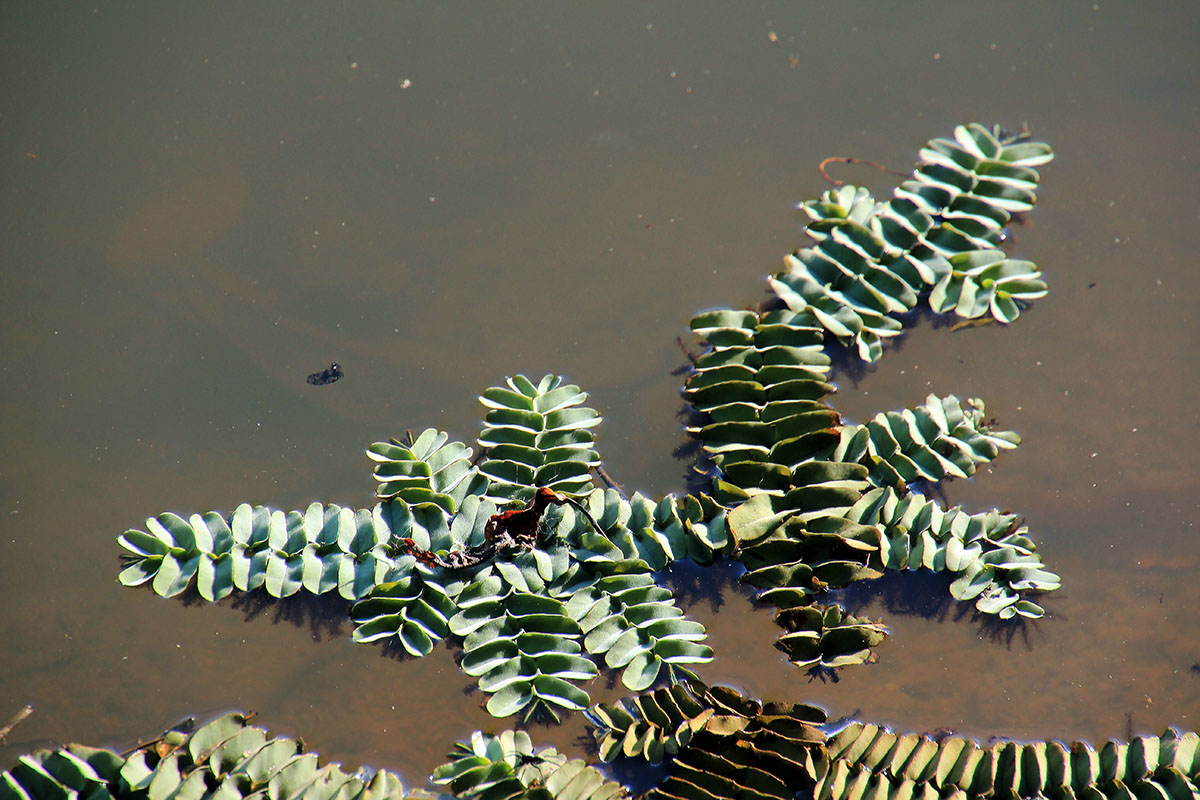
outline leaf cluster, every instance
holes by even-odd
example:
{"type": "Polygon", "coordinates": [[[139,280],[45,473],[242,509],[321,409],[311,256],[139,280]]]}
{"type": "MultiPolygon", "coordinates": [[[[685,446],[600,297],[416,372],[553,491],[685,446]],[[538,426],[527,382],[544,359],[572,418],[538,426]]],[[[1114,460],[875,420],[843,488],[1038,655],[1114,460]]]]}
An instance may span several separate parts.
{"type": "Polygon", "coordinates": [[[190,721],[124,756],[108,749],[72,744],[53,750],[42,750],[20,757],[14,767],[0,774],[0,798],[7,800],[52,800],[74,798],[85,800],[168,800],[235,800],[266,797],[294,800],[400,800],[407,797],[433,798],[429,793],[406,793],[400,778],[389,771],[345,773],[337,763],[321,764],[317,754],[306,752],[302,740],[271,736],[263,729],[247,724],[248,716],[230,712],[189,733],[190,721]]]}
{"type": "Polygon", "coordinates": [[[608,762],[619,756],[635,756],[656,764],[670,756],[673,768],[669,777],[647,795],[655,800],[757,797],[789,800],[808,782],[807,777],[818,768],[826,738],[819,726],[826,721],[825,711],[805,704],[760,703],[725,687],[709,687],[699,681],[690,681],[615,703],[598,705],[588,711],[602,759],[608,762]]]}
{"type": "Polygon", "coordinates": [[[490,479],[489,493],[501,503],[513,500],[529,501],[536,487],[549,487],[568,495],[586,495],[593,487],[589,473],[600,462],[590,430],[601,422],[600,414],[582,405],[589,396],[574,385],[564,384],[559,376],[546,375],[536,386],[522,374],[507,380],[508,387],[491,387],[480,396],[480,402],[488,409],[478,442],[488,453],[479,471],[490,479]]]}
{"type": "Polygon", "coordinates": [[[916,797],[967,798],[994,797],[1003,800],[1038,797],[1056,800],[1158,798],[1165,800],[1185,800],[1196,796],[1200,779],[1200,735],[1167,729],[1162,736],[1136,737],[1124,744],[1110,740],[1097,751],[1079,740],[1068,746],[1055,740],[1022,744],[1000,739],[989,746],[953,735],[939,740],[914,734],[896,734],[873,724],[853,723],[828,740],[827,755],[814,775],[816,800],[849,800],[853,798],[891,796],[898,792],[916,797]]]}
{"type": "Polygon", "coordinates": [[[913,177],[900,185],[891,200],[877,203],[863,187],[845,186],[827,192],[818,200],[801,204],[812,220],[805,230],[816,243],[785,258],[786,269],[769,280],[776,295],[793,311],[808,311],[824,329],[847,345],[854,345],[863,361],[876,361],[881,355],[884,340],[900,335],[904,326],[897,316],[915,309],[923,295],[933,311],[973,319],[988,314],[1003,324],[1018,318],[1021,304],[1046,295],[1046,285],[1032,262],[1009,259],[999,247],[1012,214],[1032,209],[1040,176],[1033,167],[1049,162],[1054,155],[1047,145],[1007,136],[974,123],[956,128],[953,140],[934,139],[922,150],[913,177]]]}
{"type": "Polygon", "coordinates": [[[535,750],[528,734],[522,731],[506,731],[494,736],[476,731],[467,742],[458,742],[448,756],[450,761],[437,768],[432,777],[434,783],[447,786],[455,796],[467,800],[514,800],[521,797],[536,800],[610,800],[627,797],[628,793],[622,785],[607,779],[603,774],[580,759],[571,759],[549,747],[535,750]]]}
{"type": "Polygon", "coordinates": [[[587,713],[604,761],[627,756],[655,763],[671,759],[671,775],[648,796],[705,800],[754,796],[788,798],[801,791],[818,800],[886,800],[899,797],[952,800],[1040,798],[1055,800],[1145,800],[1188,800],[1195,797],[1200,776],[1200,734],[1167,729],[1161,736],[1135,737],[1125,744],[1110,740],[1097,751],[1084,741],[1066,745],[1055,740],[1022,744],[1002,739],[987,745],[954,735],[935,739],[921,734],[898,734],[878,725],[853,722],[829,737],[823,732],[824,712],[808,706],[749,701],[732,690],[690,682],[591,708],[587,713]]]}
{"type": "Polygon", "coordinates": [[[156,593],[165,597],[178,595],[194,583],[202,598],[215,603],[235,591],[265,590],[274,597],[287,597],[302,589],[318,595],[335,590],[347,600],[363,596],[393,567],[399,551],[393,531],[403,530],[411,511],[402,500],[378,505],[371,509],[351,509],[332,504],[312,503],[307,509],[286,512],[263,506],[239,505],[228,518],[216,512],[191,515],[187,520],[169,511],[146,520],[146,530],[128,530],[117,540],[127,552],[127,564],[118,578],[123,585],[134,586],[149,582],[156,593]]]}
{"type": "Polygon", "coordinates": [[[829,363],[821,348],[822,332],[808,312],[711,310],[693,318],[692,327],[712,348],[697,358],[684,395],[703,416],[691,429],[718,470],[713,480],[713,497],[731,508],[726,519],[735,543],[730,554],[748,567],[743,579],[760,590],[759,598],[778,606],[777,622],[785,629],[777,644],[795,664],[806,667],[835,667],[865,661],[887,633],[883,624],[847,617],[840,607],[818,605],[818,598],[829,589],[880,576],[882,569],[948,569],[961,575],[950,590],[957,600],[974,600],[982,613],[1039,617],[1044,610],[1020,594],[1029,590],[1048,591],[1058,587],[1058,577],[1044,570],[1033,544],[1011,515],[968,515],[956,509],[949,512],[909,488],[913,482],[972,476],[978,465],[1019,444],[1019,435],[990,427],[982,401],[930,395],[921,407],[879,414],[864,425],[847,425],[824,398],[833,389],[824,379],[829,363]]]}
{"type": "Polygon", "coordinates": [[[194,585],[205,600],[218,601],[235,591],[263,590],[280,599],[302,590],[318,594],[334,591],[351,600],[356,642],[395,643],[414,658],[430,654],[437,642],[455,635],[464,645],[463,669],[489,694],[488,711],[498,716],[585,709],[590,697],[577,685],[596,676],[599,662],[619,671],[627,688],[640,691],[659,679],[690,675],[689,666],[712,660],[703,625],[685,618],[670,591],[657,585],[652,573],[685,556],[710,564],[729,543],[723,508],[707,497],[665,498],[655,503],[637,493],[631,498],[592,486],[588,470],[599,463],[591,430],[601,421],[598,412],[583,405],[587,394],[549,374],[536,384],[521,375],[486,390],[480,399],[488,410],[479,440],[485,458],[475,467],[471,449],[434,429],[369,447],[380,502],[369,510],[314,503],[301,512],[241,505],[228,517],[215,512],[183,518],[169,512],[147,520],[146,530],[129,530],[118,540],[129,555],[119,580],[126,585],[149,583],[159,595],[174,596],[194,585]],[[517,507],[542,486],[582,504],[586,515],[568,503],[550,506],[538,520],[537,547],[501,551],[482,562],[453,568],[451,555],[475,551],[494,535],[504,507],[517,507]]]}

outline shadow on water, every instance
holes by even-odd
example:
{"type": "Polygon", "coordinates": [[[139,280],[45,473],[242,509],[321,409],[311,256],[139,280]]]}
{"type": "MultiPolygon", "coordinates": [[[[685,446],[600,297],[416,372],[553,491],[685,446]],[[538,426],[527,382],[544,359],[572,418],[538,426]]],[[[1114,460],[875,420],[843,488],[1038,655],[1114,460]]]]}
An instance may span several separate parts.
{"type": "MultiPolygon", "coordinates": [[[[406,662],[418,660],[418,659],[406,650],[398,637],[392,637],[381,643],[376,643],[380,657],[397,662],[406,662]]],[[[442,645],[450,648],[450,643],[443,639],[442,645]]],[[[453,647],[458,648],[457,643],[453,647]]]]}
{"type": "MultiPolygon", "coordinates": [[[[599,742],[589,728],[589,732],[581,733],[573,738],[572,743],[578,752],[586,754],[588,762],[598,769],[610,779],[619,782],[628,788],[631,796],[637,797],[662,783],[670,773],[669,762],[665,760],[655,766],[640,758],[620,756],[606,763],[599,759],[600,747],[599,742]]],[[[608,671],[615,675],[616,671],[608,671]]]]}
{"type": "MultiPolygon", "coordinates": [[[[682,476],[684,480],[684,493],[694,495],[711,493],[712,481],[718,471],[711,459],[703,448],[701,440],[694,436],[689,435],[672,452],[673,457],[685,466],[685,471],[682,476]]],[[[685,426],[701,426],[707,422],[705,416],[687,406],[678,416],[683,417],[685,426]]]]}
{"type": "MultiPolygon", "coordinates": [[[[330,595],[316,595],[302,591],[288,598],[276,598],[262,591],[237,592],[228,599],[228,606],[242,613],[245,621],[250,622],[269,616],[273,624],[288,624],[298,628],[308,628],[313,641],[318,642],[348,637],[347,626],[350,622],[350,602],[338,596],[330,595]]],[[[201,596],[193,585],[177,598],[185,607],[210,606],[209,602],[201,596]]]]}
{"type": "MultiPolygon", "coordinates": [[[[979,613],[972,602],[957,601],[948,592],[953,578],[949,573],[923,570],[890,572],[874,580],[856,582],[845,588],[829,593],[830,600],[842,604],[850,615],[860,615],[869,609],[880,607],[891,616],[917,618],[939,623],[968,623],[977,627],[980,638],[1012,650],[1015,642],[1028,652],[1047,638],[1039,621],[1018,616],[1007,620],[1001,620],[996,615],[979,613]]],[[[1045,602],[1044,596],[1034,599],[1045,602]]],[[[1048,617],[1055,617],[1048,609],[1048,617]]]]}
{"type": "Polygon", "coordinates": [[[836,684],[840,682],[840,678],[838,672],[838,668],[817,665],[806,670],[805,674],[807,675],[809,684],[816,681],[827,684],[836,684]]]}
{"type": "MultiPolygon", "coordinates": [[[[856,390],[862,381],[877,368],[876,363],[864,361],[859,357],[856,346],[844,344],[830,336],[824,343],[824,350],[831,360],[831,369],[828,381],[835,384],[842,380],[848,380],[856,390]]],[[[908,334],[904,333],[890,340],[884,346],[887,351],[902,349],[904,340],[908,334]]],[[[826,400],[833,406],[836,399],[836,391],[832,398],[826,400]]]]}
{"type": "Polygon", "coordinates": [[[612,779],[621,783],[628,788],[632,796],[638,796],[662,783],[670,773],[667,762],[653,766],[642,760],[626,757],[622,757],[609,764],[601,765],[612,779]]]}
{"type": "MultiPolygon", "coordinates": [[[[848,380],[856,390],[862,381],[877,370],[879,362],[868,362],[861,359],[855,346],[829,336],[824,340],[825,351],[831,360],[830,380],[836,383],[840,379],[848,380]]],[[[919,307],[908,313],[894,316],[904,326],[901,333],[884,341],[884,358],[903,351],[911,334],[926,324],[934,330],[949,328],[953,331],[957,325],[963,325],[963,319],[952,312],[937,313],[926,307],[919,307]]],[[[981,325],[990,320],[989,316],[981,325]]]]}
{"type": "Polygon", "coordinates": [[[700,566],[690,559],[676,561],[654,574],[655,582],[670,589],[680,604],[686,606],[694,606],[704,602],[714,612],[723,608],[727,594],[736,593],[753,600],[759,591],[738,579],[747,571],[742,564],[731,559],[723,558],[708,566],[700,566]]]}

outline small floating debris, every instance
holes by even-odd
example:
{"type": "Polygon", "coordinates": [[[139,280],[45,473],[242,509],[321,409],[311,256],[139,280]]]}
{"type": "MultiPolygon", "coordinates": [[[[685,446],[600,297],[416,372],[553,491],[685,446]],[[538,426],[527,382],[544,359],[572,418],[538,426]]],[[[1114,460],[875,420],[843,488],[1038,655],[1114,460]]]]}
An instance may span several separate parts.
{"type": "Polygon", "coordinates": [[[33,705],[27,705],[22,708],[6,723],[0,727],[0,743],[6,743],[7,736],[16,726],[30,716],[34,711],[33,705]]]}
{"type": "Polygon", "coordinates": [[[338,362],[332,362],[329,368],[308,375],[307,379],[307,383],[318,386],[321,386],[333,383],[343,377],[344,373],[338,362]]]}

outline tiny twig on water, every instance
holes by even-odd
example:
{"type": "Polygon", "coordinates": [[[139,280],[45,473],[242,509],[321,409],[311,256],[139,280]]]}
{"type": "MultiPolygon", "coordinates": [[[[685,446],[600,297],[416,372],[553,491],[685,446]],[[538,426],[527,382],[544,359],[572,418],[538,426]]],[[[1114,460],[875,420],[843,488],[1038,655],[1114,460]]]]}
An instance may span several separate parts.
{"type": "Polygon", "coordinates": [[[603,466],[598,464],[594,468],[594,469],[598,475],[607,486],[615,490],[623,496],[625,496],[621,485],[614,481],[604,469],[603,466]]]}
{"type": "Polygon", "coordinates": [[[877,163],[852,157],[832,157],[822,160],[818,166],[818,170],[823,177],[832,184],[836,186],[840,186],[844,185],[844,181],[837,180],[829,176],[825,169],[826,165],[834,162],[839,163],[856,164],[868,166],[887,173],[903,177],[907,177],[908,173],[893,170],[877,163]]]}

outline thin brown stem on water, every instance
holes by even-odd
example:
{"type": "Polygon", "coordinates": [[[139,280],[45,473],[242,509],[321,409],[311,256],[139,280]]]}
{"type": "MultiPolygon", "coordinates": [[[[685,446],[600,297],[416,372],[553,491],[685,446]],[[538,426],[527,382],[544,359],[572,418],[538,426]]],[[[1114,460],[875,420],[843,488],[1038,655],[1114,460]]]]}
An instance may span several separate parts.
{"type": "Polygon", "coordinates": [[[593,468],[597,474],[608,487],[613,489],[623,496],[624,494],[622,487],[612,479],[610,475],[605,471],[602,465],[597,464],[593,468]]]}
{"type": "Polygon", "coordinates": [[[826,165],[833,163],[842,163],[863,165],[872,167],[880,171],[903,177],[907,177],[909,173],[893,170],[877,163],[852,157],[831,157],[823,160],[818,166],[818,171],[827,181],[836,186],[843,186],[845,182],[832,178],[825,170],[826,165]]]}

